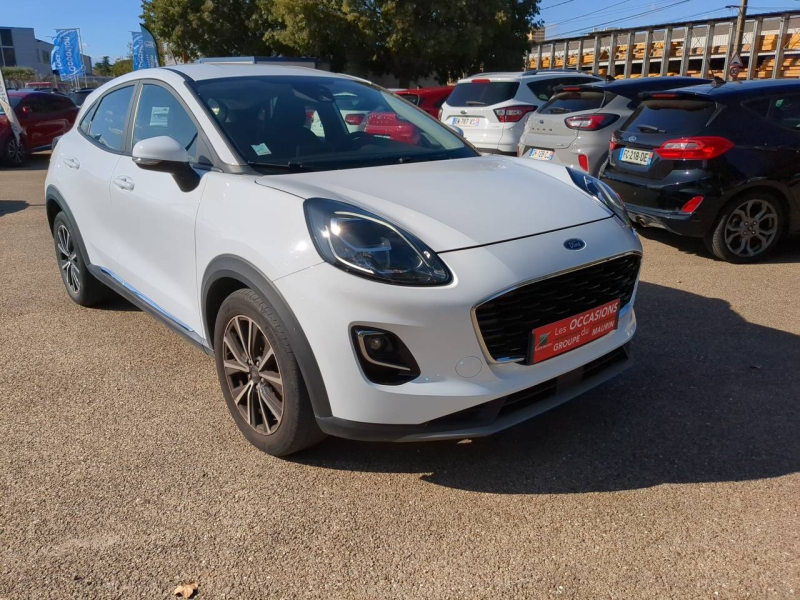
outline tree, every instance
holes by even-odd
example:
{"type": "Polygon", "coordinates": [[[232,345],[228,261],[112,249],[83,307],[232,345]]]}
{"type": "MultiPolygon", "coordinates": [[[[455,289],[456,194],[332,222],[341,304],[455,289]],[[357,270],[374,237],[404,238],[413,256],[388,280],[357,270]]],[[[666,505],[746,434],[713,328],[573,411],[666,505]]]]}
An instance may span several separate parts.
{"type": "Polygon", "coordinates": [[[95,74],[103,76],[107,76],[111,75],[112,69],[112,64],[109,56],[103,56],[102,60],[94,64],[93,70],[95,74]]]}
{"type": "Polygon", "coordinates": [[[133,70],[132,58],[119,58],[111,65],[110,72],[110,76],[117,77],[129,73],[133,70]]]}
{"type": "Polygon", "coordinates": [[[4,67],[0,69],[6,81],[12,81],[23,83],[37,80],[37,75],[33,68],[25,67],[4,67]]]}
{"type": "Polygon", "coordinates": [[[265,32],[280,26],[271,17],[271,2],[264,0],[142,0],[143,22],[157,38],[167,43],[172,53],[192,59],[203,56],[272,55],[274,50],[265,40],[265,32]]]}

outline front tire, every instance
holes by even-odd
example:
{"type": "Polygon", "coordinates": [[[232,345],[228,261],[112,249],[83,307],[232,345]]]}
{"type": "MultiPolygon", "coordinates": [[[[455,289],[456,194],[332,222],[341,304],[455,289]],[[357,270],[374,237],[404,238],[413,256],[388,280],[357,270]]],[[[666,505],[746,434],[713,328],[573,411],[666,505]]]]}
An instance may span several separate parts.
{"type": "Polygon", "coordinates": [[[53,232],[55,251],[63,283],[70,298],[77,304],[87,307],[93,306],[109,298],[111,290],[94,277],[88,270],[86,260],[77,244],[74,227],[64,213],[60,212],[54,219],[53,232]]]}
{"type": "Polygon", "coordinates": [[[258,294],[248,289],[241,289],[228,296],[221,306],[216,319],[214,341],[217,372],[228,408],[237,426],[248,441],[261,450],[274,456],[284,456],[294,453],[319,442],[324,436],[317,426],[307,389],[285,331],[285,327],[273,310],[258,294]]]}
{"type": "Polygon", "coordinates": [[[707,247],[717,258],[731,263],[744,264],[757,262],[763,260],[773,251],[779,240],[784,229],[785,220],[783,208],[780,202],[770,193],[758,190],[736,197],[723,208],[714,227],[705,240],[707,247]]]}
{"type": "Polygon", "coordinates": [[[23,139],[21,137],[18,142],[13,134],[11,134],[3,145],[2,154],[4,161],[7,164],[12,167],[22,167],[27,161],[27,150],[23,139]]]}

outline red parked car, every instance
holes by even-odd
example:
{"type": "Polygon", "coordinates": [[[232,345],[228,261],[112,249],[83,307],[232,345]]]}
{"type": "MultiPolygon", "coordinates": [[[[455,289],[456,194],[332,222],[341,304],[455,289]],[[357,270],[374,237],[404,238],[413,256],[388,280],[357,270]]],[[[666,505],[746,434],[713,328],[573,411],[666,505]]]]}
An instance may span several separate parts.
{"type": "Polygon", "coordinates": [[[17,117],[24,131],[18,145],[7,116],[0,110],[0,161],[15,166],[23,165],[29,154],[33,152],[51,149],[54,138],[64,134],[71,129],[80,109],[66,96],[44,92],[21,90],[17,91],[9,91],[9,102],[17,117]]]}
{"type": "Polygon", "coordinates": [[[396,92],[396,94],[411,102],[427,112],[435,118],[439,119],[439,111],[442,105],[449,96],[453,90],[455,86],[444,86],[440,87],[434,87],[404,90],[396,92]]]}
{"type": "Polygon", "coordinates": [[[420,139],[420,132],[417,127],[394,112],[380,112],[376,111],[369,114],[366,126],[365,133],[379,137],[385,137],[400,142],[417,145],[420,139]]]}

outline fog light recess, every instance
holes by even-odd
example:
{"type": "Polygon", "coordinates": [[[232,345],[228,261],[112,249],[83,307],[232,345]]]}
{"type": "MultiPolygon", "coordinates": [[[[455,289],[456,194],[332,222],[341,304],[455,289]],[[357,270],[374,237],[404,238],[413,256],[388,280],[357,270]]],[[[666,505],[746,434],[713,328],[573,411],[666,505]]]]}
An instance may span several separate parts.
{"type": "Polygon", "coordinates": [[[354,326],[351,331],[356,354],[362,370],[367,378],[372,382],[384,385],[399,385],[417,378],[420,374],[419,367],[410,351],[397,335],[391,332],[367,326],[354,326]]]}

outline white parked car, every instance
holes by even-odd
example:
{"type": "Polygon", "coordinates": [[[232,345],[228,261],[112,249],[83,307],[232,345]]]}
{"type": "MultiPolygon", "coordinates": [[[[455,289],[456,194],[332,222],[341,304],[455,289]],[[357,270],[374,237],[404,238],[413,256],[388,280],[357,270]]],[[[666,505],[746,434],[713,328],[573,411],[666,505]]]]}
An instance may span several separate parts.
{"type": "Polygon", "coordinates": [[[602,80],[594,75],[570,70],[546,70],[537,71],[494,73],[480,73],[459,81],[448,98],[442,106],[440,118],[446,124],[458,127],[464,132],[464,137],[484,153],[516,155],[527,116],[549,100],[559,85],[576,85],[602,80]]]}
{"type": "Polygon", "coordinates": [[[214,356],[222,391],[234,420],[249,441],[271,454],[283,455],[303,449],[328,434],[363,440],[415,440],[456,439],[490,434],[532,417],[599,384],[628,366],[627,346],[637,326],[633,308],[642,249],[616,196],[603,183],[564,167],[509,157],[485,157],[432,117],[389,92],[355,78],[294,67],[191,65],[140,71],[112,80],[85,101],[75,127],[60,140],[52,156],[46,184],[47,212],[60,271],[69,296],[82,306],[98,303],[114,290],[214,356]],[[365,104],[381,104],[421,130],[415,145],[348,129],[334,98],[341,92],[365,98],[365,104]],[[309,130],[308,110],[319,113],[324,140],[309,130]]]}

